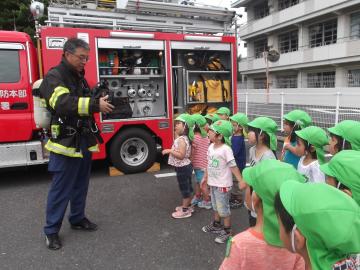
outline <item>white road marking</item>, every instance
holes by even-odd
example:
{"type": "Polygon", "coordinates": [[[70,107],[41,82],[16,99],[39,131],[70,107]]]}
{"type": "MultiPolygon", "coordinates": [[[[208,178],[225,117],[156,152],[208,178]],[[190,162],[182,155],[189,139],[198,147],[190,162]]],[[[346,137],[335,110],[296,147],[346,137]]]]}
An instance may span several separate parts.
{"type": "Polygon", "coordinates": [[[157,178],[162,178],[176,176],[176,173],[174,172],[170,173],[166,173],[158,174],[153,175],[157,178]]]}

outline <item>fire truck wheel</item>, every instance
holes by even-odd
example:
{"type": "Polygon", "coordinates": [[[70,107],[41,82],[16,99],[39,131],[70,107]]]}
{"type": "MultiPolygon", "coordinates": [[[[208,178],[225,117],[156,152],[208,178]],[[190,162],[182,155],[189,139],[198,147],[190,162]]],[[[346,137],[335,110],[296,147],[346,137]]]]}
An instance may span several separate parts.
{"type": "Polygon", "coordinates": [[[116,168],[125,173],[136,173],[145,171],[152,166],[155,161],[156,157],[156,144],[153,138],[150,133],[142,129],[138,128],[131,128],[123,131],[116,135],[110,147],[110,157],[113,164],[116,168]]]}

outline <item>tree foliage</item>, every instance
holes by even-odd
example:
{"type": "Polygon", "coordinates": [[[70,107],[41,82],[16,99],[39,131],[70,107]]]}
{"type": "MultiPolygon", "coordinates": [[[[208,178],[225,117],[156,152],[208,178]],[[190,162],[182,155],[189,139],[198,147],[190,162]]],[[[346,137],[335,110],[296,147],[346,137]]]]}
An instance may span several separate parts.
{"type": "MultiPolygon", "coordinates": [[[[34,19],[30,11],[31,0],[0,0],[0,30],[8,30],[12,31],[14,30],[28,33],[33,39],[35,32],[35,26],[34,19]]],[[[46,19],[47,12],[46,8],[48,5],[49,0],[43,0],[45,7],[44,17],[39,22],[43,24],[46,19]]]]}

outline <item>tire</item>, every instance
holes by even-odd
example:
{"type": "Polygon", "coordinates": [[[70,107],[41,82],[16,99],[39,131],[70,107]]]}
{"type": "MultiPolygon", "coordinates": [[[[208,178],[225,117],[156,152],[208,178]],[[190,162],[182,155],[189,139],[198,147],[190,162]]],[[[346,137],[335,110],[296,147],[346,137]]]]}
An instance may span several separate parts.
{"type": "Polygon", "coordinates": [[[149,132],[139,128],[129,128],[117,134],[113,140],[110,147],[110,158],[114,166],[119,170],[126,174],[142,172],[147,170],[152,166],[156,159],[156,144],[154,139],[149,132]]]}

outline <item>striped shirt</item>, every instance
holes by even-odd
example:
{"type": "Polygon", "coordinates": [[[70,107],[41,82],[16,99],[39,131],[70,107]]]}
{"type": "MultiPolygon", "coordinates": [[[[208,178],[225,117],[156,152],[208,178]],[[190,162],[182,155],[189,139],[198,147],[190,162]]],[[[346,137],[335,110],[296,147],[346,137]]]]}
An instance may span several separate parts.
{"type": "Polygon", "coordinates": [[[192,143],[192,164],[194,169],[206,169],[207,167],[207,153],[210,142],[211,141],[207,138],[209,137],[202,138],[199,134],[195,134],[192,143]]]}

